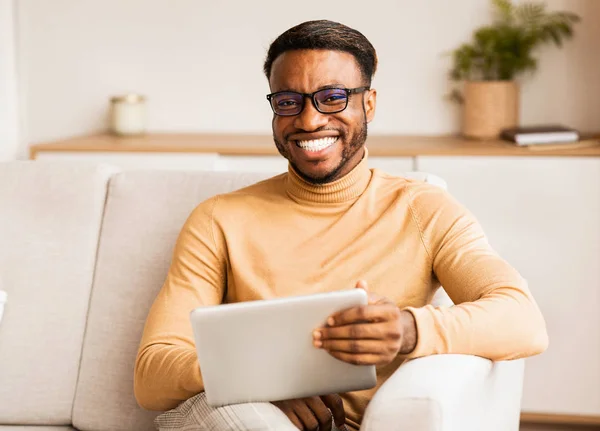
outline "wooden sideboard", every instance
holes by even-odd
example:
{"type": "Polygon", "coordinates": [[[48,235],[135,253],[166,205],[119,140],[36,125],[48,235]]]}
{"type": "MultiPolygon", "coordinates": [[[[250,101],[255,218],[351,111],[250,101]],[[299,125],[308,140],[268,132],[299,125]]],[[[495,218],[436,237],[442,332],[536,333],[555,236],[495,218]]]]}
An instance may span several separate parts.
{"type": "MultiPolygon", "coordinates": [[[[524,275],[546,319],[551,346],[544,354],[527,359],[522,406],[522,422],[600,425],[600,275],[600,144],[588,141],[585,145],[538,149],[520,148],[505,141],[474,141],[453,137],[395,136],[369,136],[369,164],[395,174],[413,170],[426,171],[440,176],[448,183],[450,192],[476,215],[483,226],[493,247],[524,275]]],[[[287,163],[276,151],[271,135],[153,134],[140,137],[124,138],[100,134],[33,145],[29,148],[32,159],[68,159],[101,161],[115,164],[125,169],[150,168],[226,170],[251,170],[277,173],[286,169],[287,163]]]]}
{"type": "MultiPolygon", "coordinates": [[[[30,145],[30,159],[36,159],[39,153],[75,152],[80,153],[101,152],[122,153],[215,153],[226,155],[249,156],[265,156],[278,154],[270,135],[212,134],[152,134],[136,137],[120,137],[108,134],[98,134],[30,145]]],[[[559,147],[555,146],[527,148],[519,147],[509,142],[498,140],[481,141],[469,140],[453,136],[393,136],[377,135],[369,136],[367,143],[370,156],[397,157],[436,156],[577,156],[587,156],[596,157],[600,156],[600,135],[593,134],[583,145],[559,147]]]]}

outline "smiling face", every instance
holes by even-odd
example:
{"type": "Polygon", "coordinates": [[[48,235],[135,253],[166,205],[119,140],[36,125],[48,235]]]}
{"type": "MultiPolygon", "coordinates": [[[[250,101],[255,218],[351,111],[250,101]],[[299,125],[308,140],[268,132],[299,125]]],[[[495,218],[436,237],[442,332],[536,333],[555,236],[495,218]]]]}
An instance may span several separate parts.
{"type": "MultiPolygon", "coordinates": [[[[319,184],[335,181],[350,172],[361,160],[364,154],[363,149],[367,134],[367,123],[373,119],[375,112],[376,90],[369,90],[362,93],[350,95],[347,108],[341,112],[333,114],[324,114],[319,112],[307,97],[304,102],[304,109],[300,114],[292,116],[274,116],[272,124],[274,140],[279,151],[300,175],[308,181],[319,184]]],[[[365,81],[353,55],[345,52],[325,50],[293,50],[284,52],[274,61],[269,81],[272,92],[289,91],[304,93],[311,93],[324,88],[333,87],[350,89],[365,86],[365,81]]]]}

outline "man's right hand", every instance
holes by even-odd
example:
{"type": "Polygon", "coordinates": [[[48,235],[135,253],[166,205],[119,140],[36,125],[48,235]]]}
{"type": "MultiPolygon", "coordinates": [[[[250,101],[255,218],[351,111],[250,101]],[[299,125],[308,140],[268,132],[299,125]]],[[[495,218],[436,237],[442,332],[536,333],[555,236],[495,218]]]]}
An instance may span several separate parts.
{"type": "Polygon", "coordinates": [[[341,430],[345,430],[345,414],[342,400],[339,395],[335,394],[323,396],[291,400],[279,401],[272,403],[282,411],[299,430],[306,431],[331,431],[332,427],[332,416],[337,427],[341,430]]]}

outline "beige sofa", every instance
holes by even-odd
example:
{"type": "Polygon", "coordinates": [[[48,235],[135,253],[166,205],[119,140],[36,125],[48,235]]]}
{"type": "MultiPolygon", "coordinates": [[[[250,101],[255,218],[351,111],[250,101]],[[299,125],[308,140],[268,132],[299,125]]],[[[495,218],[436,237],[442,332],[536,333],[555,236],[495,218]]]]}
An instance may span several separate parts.
{"type": "MultiPolygon", "coordinates": [[[[259,180],[265,175],[234,173],[153,171],[121,173],[109,166],[69,162],[37,162],[0,162],[0,279],[7,296],[3,318],[0,324],[0,431],[77,429],[90,431],[150,430],[156,413],[144,411],[136,405],[132,387],[134,360],[147,312],[167,272],[175,239],[183,222],[195,205],[212,195],[228,191],[259,180]]],[[[439,355],[412,361],[401,368],[402,393],[378,394],[398,400],[394,411],[369,412],[375,416],[395,415],[403,430],[497,430],[517,430],[524,361],[494,363],[480,358],[460,355],[439,355]]]]}

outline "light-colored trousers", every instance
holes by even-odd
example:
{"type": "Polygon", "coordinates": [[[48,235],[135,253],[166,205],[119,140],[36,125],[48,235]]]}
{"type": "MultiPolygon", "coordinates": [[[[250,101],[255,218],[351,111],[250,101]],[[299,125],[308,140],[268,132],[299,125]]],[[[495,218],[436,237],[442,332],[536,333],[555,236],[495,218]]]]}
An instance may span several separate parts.
{"type": "MultiPolygon", "coordinates": [[[[269,403],[252,403],[232,405],[216,408],[207,405],[205,393],[201,393],[183,403],[175,409],[163,414],[156,419],[155,424],[160,431],[297,431],[297,429],[284,413],[275,406],[269,403]]],[[[369,404],[362,421],[360,431],[407,431],[406,424],[398,420],[398,414],[399,408],[405,410],[406,399],[401,399],[400,381],[397,371],[381,386],[369,404]]],[[[426,400],[411,400],[410,406],[411,426],[419,425],[421,418],[436,421],[442,413],[426,400]]],[[[411,429],[431,429],[424,424],[411,429]]],[[[337,430],[334,425],[333,431],[345,431],[337,430]]]]}
{"type": "MultiPolygon", "coordinates": [[[[207,404],[205,393],[203,392],[188,400],[175,409],[165,413],[155,420],[155,424],[160,431],[282,431],[299,431],[280,409],[270,403],[252,403],[238,404],[214,408],[207,404]]],[[[341,431],[334,426],[333,431],[341,431]]]]}

